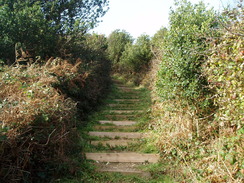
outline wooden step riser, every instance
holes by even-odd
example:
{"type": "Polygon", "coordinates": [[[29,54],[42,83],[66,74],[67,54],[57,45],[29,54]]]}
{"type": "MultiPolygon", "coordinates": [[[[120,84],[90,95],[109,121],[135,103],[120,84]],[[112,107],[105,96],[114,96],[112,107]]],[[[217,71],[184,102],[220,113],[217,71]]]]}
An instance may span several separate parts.
{"type": "Polygon", "coordinates": [[[137,153],[131,152],[133,153],[86,153],[86,158],[92,160],[102,162],[113,162],[124,163],[144,163],[142,162],[156,163],[158,162],[160,157],[159,156],[158,154],[143,154],[137,153]]]}
{"type": "Polygon", "coordinates": [[[91,144],[94,145],[101,145],[106,146],[108,145],[112,147],[121,146],[127,146],[131,144],[136,143],[136,141],[132,140],[108,140],[104,141],[91,141],[91,144]]]}
{"type": "Polygon", "coordinates": [[[112,121],[102,120],[98,122],[101,124],[112,124],[118,126],[129,126],[134,125],[138,122],[134,121],[112,121]]]}
{"type": "Polygon", "coordinates": [[[132,119],[136,117],[135,115],[105,115],[105,118],[109,120],[116,120],[114,119],[119,120],[128,120],[132,119]]]}
{"type": "Polygon", "coordinates": [[[124,87],[120,87],[122,86],[118,87],[117,87],[120,91],[132,93],[137,94],[135,93],[140,93],[140,91],[136,90],[134,88],[124,87]]]}
{"type": "Polygon", "coordinates": [[[97,167],[96,170],[97,172],[110,173],[119,173],[125,175],[136,175],[142,177],[150,178],[151,176],[150,172],[146,172],[142,171],[138,168],[142,163],[108,163],[94,162],[93,164],[97,167]]]}
{"type": "Polygon", "coordinates": [[[131,102],[129,103],[135,102],[139,102],[142,100],[138,99],[115,99],[112,101],[119,102],[131,102]]]}
{"type": "Polygon", "coordinates": [[[108,108],[109,107],[113,109],[117,108],[121,108],[121,110],[127,110],[125,109],[130,110],[138,110],[138,108],[143,108],[141,106],[132,104],[108,104],[108,108]]]}
{"type": "Polygon", "coordinates": [[[117,130],[119,131],[120,130],[131,130],[131,131],[136,129],[136,126],[100,126],[98,125],[93,127],[95,128],[93,129],[98,130],[114,130],[112,131],[117,130]]]}
{"type": "Polygon", "coordinates": [[[142,133],[136,132],[96,132],[90,131],[89,134],[90,136],[105,137],[114,138],[129,139],[136,139],[143,138],[144,135],[142,133]]]}
{"type": "Polygon", "coordinates": [[[145,172],[137,170],[139,171],[129,171],[122,169],[112,170],[108,170],[98,169],[95,171],[99,172],[110,173],[119,173],[123,175],[135,175],[141,177],[150,178],[151,176],[150,172],[145,172]]]}
{"type": "Polygon", "coordinates": [[[141,113],[144,111],[142,110],[110,110],[108,111],[104,111],[104,113],[109,113],[112,114],[110,113],[115,114],[136,114],[141,113]]]}

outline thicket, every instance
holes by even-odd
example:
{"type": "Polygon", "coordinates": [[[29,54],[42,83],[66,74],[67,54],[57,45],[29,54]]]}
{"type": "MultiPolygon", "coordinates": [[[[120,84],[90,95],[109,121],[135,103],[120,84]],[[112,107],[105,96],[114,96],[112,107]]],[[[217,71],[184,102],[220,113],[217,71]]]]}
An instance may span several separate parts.
{"type": "Polygon", "coordinates": [[[25,1],[11,0],[11,1],[0,1],[0,102],[0,182],[48,182],[60,176],[68,174],[75,174],[83,163],[84,157],[82,153],[82,138],[77,132],[77,127],[81,128],[85,124],[81,122],[98,104],[109,88],[110,80],[110,64],[105,51],[108,46],[106,36],[85,33],[96,25],[107,10],[108,1],[104,0],[94,1],[82,1],[78,0],[72,1],[60,1],[56,0],[46,1],[39,1],[29,0],[25,1]],[[21,44],[26,52],[31,50],[34,63],[27,61],[27,65],[16,64],[9,67],[5,64],[16,62],[15,43],[21,44]],[[79,160],[74,159],[73,156],[79,152],[79,160]]]}
{"type": "Polygon", "coordinates": [[[1,182],[43,182],[67,173],[74,174],[78,169],[81,166],[71,158],[74,154],[79,152],[79,163],[83,164],[84,156],[80,153],[82,152],[81,139],[77,132],[77,127],[82,125],[81,120],[85,118],[87,114],[91,112],[109,88],[109,65],[102,62],[94,62],[85,67],[80,59],[77,59],[76,64],[60,58],[50,58],[48,62],[43,65],[34,64],[26,68],[20,67],[4,67],[0,75],[1,80],[0,85],[0,120],[1,124],[0,135],[0,159],[1,167],[0,172],[1,178],[1,182]]]}
{"type": "Polygon", "coordinates": [[[28,0],[24,1],[14,0],[2,0],[0,4],[0,50],[5,50],[0,52],[0,58],[6,62],[13,63],[15,60],[15,44],[20,43],[33,52],[33,56],[41,56],[44,58],[47,56],[63,56],[67,53],[73,53],[74,44],[71,43],[77,42],[78,37],[80,40],[86,32],[94,27],[99,22],[99,18],[103,16],[107,11],[108,1],[106,0],[100,0],[96,1],[90,0],[85,1],[79,0],[70,1],[66,0],[62,1],[56,0],[45,1],[41,0],[28,0]]]}
{"type": "Polygon", "coordinates": [[[138,37],[135,43],[136,44],[127,44],[125,47],[125,49],[120,59],[119,64],[121,68],[121,70],[127,73],[139,73],[143,71],[145,71],[148,66],[150,59],[151,61],[152,55],[150,48],[151,47],[150,38],[150,37],[146,35],[141,35],[143,36],[138,37]]]}
{"type": "Polygon", "coordinates": [[[114,30],[108,37],[108,51],[107,49],[109,59],[111,60],[115,69],[115,70],[119,70],[119,66],[118,65],[120,61],[122,55],[125,50],[127,44],[132,44],[133,40],[132,36],[127,32],[123,30],[114,30]]]}
{"type": "Polygon", "coordinates": [[[216,21],[216,14],[212,9],[208,10],[204,4],[202,3],[193,6],[191,3],[183,1],[184,5],[179,3],[177,9],[171,10],[170,17],[170,27],[164,38],[163,47],[163,59],[159,73],[158,88],[159,95],[165,100],[175,100],[182,101],[182,105],[189,105],[194,109],[196,114],[198,115],[210,112],[209,109],[211,102],[208,98],[210,92],[207,87],[208,83],[206,78],[203,74],[201,67],[206,60],[206,51],[209,47],[208,39],[216,35],[216,29],[218,25],[216,21]]]}
{"type": "Polygon", "coordinates": [[[171,10],[170,17],[170,25],[168,30],[161,37],[162,43],[157,45],[154,49],[158,59],[162,55],[162,59],[157,77],[156,89],[158,93],[157,103],[153,106],[152,115],[152,121],[153,131],[158,138],[158,146],[161,150],[164,159],[166,172],[180,181],[193,182],[243,182],[244,176],[243,125],[243,115],[244,111],[243,100],[243,65],[244,61],[243,50],[243,7],[241,1],[239,5],[231,10],[227,9],[224,13],[218,14],[201,3],[193,5],[188,1],[176,1],[175,8],[171,10]]]}
{"type": "Polygon", "coordinates": [[[140,83],[142,79],[144,74],[148,71],[149,64],[151,59],[153,55],[151,51],[151,38],[147,35],[142,35],[140,36],[135,40],[131,37],[129,33],[125,32],[126,31],[114,30],[116,31],[112,32],[108,38],[108,55],[110,60],[112,61],[113,71],[128,79],[132,80],[135,84],[139,84],[140,83]]]}

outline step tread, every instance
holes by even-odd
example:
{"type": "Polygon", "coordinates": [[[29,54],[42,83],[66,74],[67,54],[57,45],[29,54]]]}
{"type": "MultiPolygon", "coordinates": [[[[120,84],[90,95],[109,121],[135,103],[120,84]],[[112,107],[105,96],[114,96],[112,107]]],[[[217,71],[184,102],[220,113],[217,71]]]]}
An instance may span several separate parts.
{"type": "Polygon", "coordinates": [[[86,153],[86,155],[87,159],[88,159],[101,162],[116,162],[120,163],[124,162],[133,163],[141,163],[146,162],[151,163],[155,163],[159,161],[159,154],[145,154],[133,152],[122,152],[118,153],[86,153]]]}
{"type": "Polygon", "coordinates": [[[111,115],[105,115],[105,117],[109,119],[120,118],[125,119],[125,120],[129,118],[135,118],[135,115],[124,115],[118,114],[115,114],[111,115]]]}
{"type": "Polygon", "coordinates": [[[144,111],[142,110],[108,110],[103,112],[115,113],[117,114],[130,113],[140,113],[144,111]]]}
{"type": "Polygon", "coordinates": [[[102,141],[98,140],[100,141],[91,141],[92,146],[93,145],[97,145],[101,144],[105,146],[107,145],[112,146],[126,146],[130,144],[130,143],[137,142],[134,140],[108,140],[102,141]]]}
{"type": "Polygon", "coordinates": [[[130,174],[134,174],[139,175],[145,177],[149,177],[151,176],[150,172],[146,172],[141,170],[136,167],[139,165],[141,165],[141,163],[103,163],[97,162],[93,164],[96,166],[96,171],[101,172],[116,173],[120,173],[126,175],[130,174]]]}
{"type": "Polygon", "coordinates": [[[129,125],[125,126],[127,125],[121,126],[113,126],[109,125],[111,126],[105,126],[97,125],[93,127],[95,130],[134,130],[138,127],[135,126],[129,125]]]}
{"type": "Polygon", "coordinates": [[[115,137],[126,138],[142,138],[144,136],[143,133],[137,132],[104,132],[98,131],[100,132],[96,131],[91,131],[90,130],[89,135],[93,136],[104,137],[117,138],[115,137]]]}
{"type": "Polygon", "coordinates": [[[113,101],[118,102],[138,102],[142,100],[138,99],[113,99],[113,101]]]}
{"type": "MultiPolygon", "coordinates": [[[[115,103],[113,104],[112,102],[111,104],[107,104],[107,106],[112,107],[119,107],[123,108],[121,107],[128,108],[135,108],[135,106],[131,104],[121,104],[115,103]]],[[[137,104],[137,106],[138,106],[138,105],[137,104]]]]}
{"type": "Polygon", "coordinates": [[[134,121],[114,121],[104,120],[100,120],[99,123],[102,124],[106,124],[106,123],[110,124],[108,123],[116,125],[117,126],[127,126],[134,125],[138,122],[134,121]]]}

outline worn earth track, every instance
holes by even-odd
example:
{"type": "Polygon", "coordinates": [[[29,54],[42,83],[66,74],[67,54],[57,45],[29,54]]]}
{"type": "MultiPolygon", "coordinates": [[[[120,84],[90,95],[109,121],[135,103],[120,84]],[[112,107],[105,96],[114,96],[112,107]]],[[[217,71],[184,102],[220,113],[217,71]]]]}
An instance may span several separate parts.
{"type": "MultiPolygon", "coordinates": [[[[104,114],[104,119],[98,120],[98,124],[94,127],[94,131],[87,132],[89,135],[95,137],[96,140],[91,140],[91,145],[98,146],[121,147],[125,147],[137,143],[144,138],[147,138],[146,134],[140,132],[136,132],[136,123],[137,125],[136,117],[140,116],[144,111],[143,109],[138,110],[138,106],[140,105],[143,100],[139,94],[140,91],[132,87],[125,86],[120,81],[114,81],[117,88],[121,95],[114,98],[107,104],[108,110],[103,111],[105,115],[104,114]]],[[[136,174],[140,176],[150,177],[150,173],[142,171],[137,167],[146,163],[154,163],[158,162],[159,158],[159,154],[155,154],[141,153],[136,151],[124,151],[116,148],[112,151],[110,150],[99,152],[86,152],[86,156],[88,160],[93,160],[97,171],[102,172],[116,173],[129,174],[136,174]]]]}

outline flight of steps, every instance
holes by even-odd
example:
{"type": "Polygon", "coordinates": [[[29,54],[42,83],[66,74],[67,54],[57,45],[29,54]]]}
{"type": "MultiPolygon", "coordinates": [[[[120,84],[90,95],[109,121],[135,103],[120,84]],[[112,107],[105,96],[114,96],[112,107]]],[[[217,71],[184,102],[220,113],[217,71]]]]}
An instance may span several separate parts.
{"type": "MultiPolygon", "coordinates": [[[[140,98],[140,92],[133,88],[124,85],[118,81],[114,81],[121,95],[116,98],[114,98],[111,102],[107,104],[108,110],[104,111],[104,119],[99,120],[97,125],[94,127],[94,131],[90,131],[88,135],[95,137],[100,140],[92,140],[90,143],[95,146],[124,147],[131,145],[134,143],[138,143],[144,138],[148,138],[145,134],[136,131],[137,129],[137,123],[134,119],[144,112],[142,109],[138,109],[138,106],[140,106],[143,99],[140,98]]],[[[106,152],[86,152],[86,156],[88,160],[93,160],[97,171],[104,172],[116,173],[129,174],[137,174],[143,176],[150,177],[150,173],[142,171],[138,168],[138,166],[149,163],[154,163],[158,162],[159,158],[159,154],[151,154],[118,150],[110,150],[106,152]]]]}

